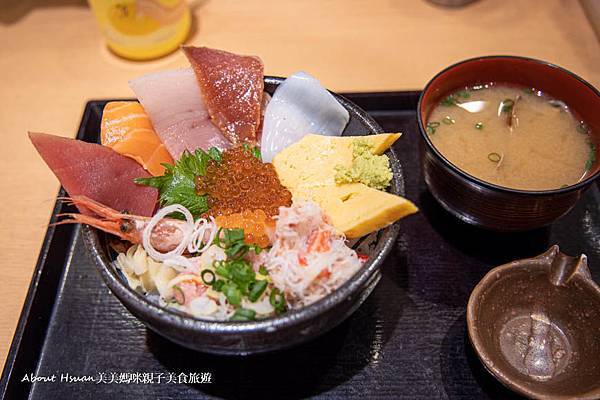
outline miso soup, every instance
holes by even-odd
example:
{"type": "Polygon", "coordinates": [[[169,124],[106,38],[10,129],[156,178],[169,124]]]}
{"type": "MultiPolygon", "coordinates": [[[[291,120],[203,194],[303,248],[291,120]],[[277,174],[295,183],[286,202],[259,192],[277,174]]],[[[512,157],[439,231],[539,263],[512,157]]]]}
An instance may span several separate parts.
{"type": "Polygon", "coordinates": [[[492,84],[486,84],[458,91],[445,98],[432,111],[427,122],[427,132],[432,143],[443,156],[460,169],[482,180],[504,187],[526,190],[544,190],[560,188],[577,183],[584,177],[595,161],[595,146],[592,141],[589,130],[585,122],[578,120],[566,104],[534,89],[492,84]]]}

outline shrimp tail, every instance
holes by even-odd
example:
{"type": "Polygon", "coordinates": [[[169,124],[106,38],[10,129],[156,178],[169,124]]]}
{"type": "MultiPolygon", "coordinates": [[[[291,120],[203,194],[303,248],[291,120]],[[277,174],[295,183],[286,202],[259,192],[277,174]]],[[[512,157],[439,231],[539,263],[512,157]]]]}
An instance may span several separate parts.
{"type": "MultiPolygon", "coordinates": [[[[58,217],[67,217],[53,224],[58,225],[77,223],[86,224],[103,231],[114,235],[123,240],[136,244],[142,243],[143,233],[151,218],[123,213],[115,210],[109,207],[84,196],[78,195],[59,199],[69,204],[74,205],[92,213],[69,213],[59,214],[58,217]]],[[[167,252],[172,250],[177,247],[182,240],[183,231],[180,227],[182,221],[166,218],[159,222],[151,232],[152,237],[151,240],[154,247],[161,252],[167,252]]]]}
{"type": "Polygon", "coordinates": [[[141,234],[138,229],[136,224],[136,220],[142,220],[147,218],[122,213],[82,195],[68,197],[61,197],[60,200],[72,205],[83,207],[96,215],[92,215],[77,213],[67,213],[59,214],[58,217],[67,217],[50,225],[61,225],[75,223],[79,223],[86,224],[103,231],[117,236],[122,239],[127,240],[133,243],[141,243],[141,234]]]}
{"type": "Polygon", "coordinates": [[[119,223],[115,221],[105,220],[93,217],[88,215],[75,213],[65,213],[63,214],[58,214],[57,217],[66,217],[68,218],[50,224],[50,226],[55,226],[60,225],[81,223],[82,224],[86,224],[103,231],[120,237],[124,239],[123,233],[120,229],[119,223]]]}
{"type": "Polygon", "coordinates": [[[70,197],[60,197],[59,199],[65,202],[70,205],[81,206],[91,211],[99,216],[106,218],[114,219],[121,218],[131,218],[131,215],[119,212],[109,207],[89,198],[89,197],[81,195],[77,195],[70,197]]]}

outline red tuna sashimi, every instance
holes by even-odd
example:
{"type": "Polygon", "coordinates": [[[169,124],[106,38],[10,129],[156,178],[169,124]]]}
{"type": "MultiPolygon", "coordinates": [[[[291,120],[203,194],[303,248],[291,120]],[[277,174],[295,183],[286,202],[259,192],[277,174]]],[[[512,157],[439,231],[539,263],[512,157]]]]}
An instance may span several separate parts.
{"type": "Polygon", "coordinates": [[[242,56],[219,50],[210,49],[205,47],[184,47],[183,49],[193,68],[201,88],[204,99],[212,120],[220,128],[222,133],[235,145],[243,142],[256,143],[257,133],[261,118],[261,108],[264,86],[263,63],[259,58],[250,56],[242,56]]]}
{"type": "MultiPolygon", "coordinates": [[[[38,152],[59,180],[70,196],[83,195],[112,208],[119,211],[127,210],[131,214],[143,216],[152,216],[158,195],[157,189],[135,184],[133,180],[137,178],[150,176],[136,161],[120,154],[109,148],[104,146],[42,133],[35,133],[30,132],[29,137],[38,152]]],[[[94,215],[91,211],[84,207],[78,207],[81,214],[94,215]]]]}

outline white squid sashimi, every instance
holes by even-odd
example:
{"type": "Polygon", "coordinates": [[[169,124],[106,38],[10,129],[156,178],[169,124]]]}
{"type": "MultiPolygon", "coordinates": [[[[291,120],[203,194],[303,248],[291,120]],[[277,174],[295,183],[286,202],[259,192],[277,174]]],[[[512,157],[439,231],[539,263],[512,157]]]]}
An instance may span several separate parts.
{"type": "Polygon", "coordinates": [[[185,149],[192,151],[198,148],[207,149],[214,146],[223,149],[230,147],[229,141],[222,136],[219,129],[212,123],[193,70],[189,68],[184,69],[152,73],[144,75],[129,82],[129,85],[148,114],[156,132],[173,158],[177,160],[185,149]]]}
{"type": "Polygon", "coordinates": [[[298,72],[287,78],[277,89],[267,106],[264,117],[261,144],[261,154],[264,162],[271,162],[274,156],[288,146],[296,142],[309,133],[331,136],[340,136],[350,118],[346,109],[312,76],[304,72],[298,72]]]}

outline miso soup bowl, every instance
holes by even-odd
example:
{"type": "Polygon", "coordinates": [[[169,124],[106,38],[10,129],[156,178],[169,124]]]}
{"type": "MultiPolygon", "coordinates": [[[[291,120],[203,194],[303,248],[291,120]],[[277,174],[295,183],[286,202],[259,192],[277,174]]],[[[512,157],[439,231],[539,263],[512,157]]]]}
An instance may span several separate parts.
{"type": "Polygon", "coordinates": [[[558,66],[546,62],[528,58],[512,56],[487,56],[462,61],[441,71],[426,85],[419,99],[417,117],[421,135],[420,158],[423,176],[431,194],[446,210],[464,222],[497,231],[524,231],[548,225],[571,210],[583,193],[600,175],[600,92],[580,77],[558,66]],[[430,113],[441,100],[458,89],[492,82],[534,88],[566,103],[591,129],[592,140],[596,147],[596,160],[586,178],[576,184],[560,189],[528,191],[499,186],[482,180],[463,171],[449,161],[434,146],[427,135],[426,126],[430,113]]]}

